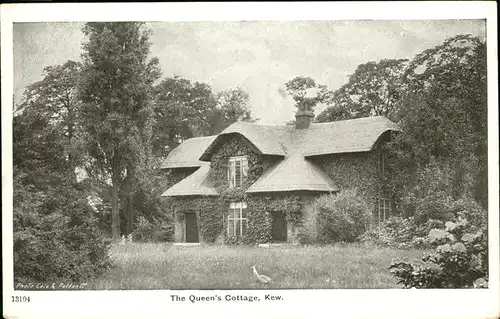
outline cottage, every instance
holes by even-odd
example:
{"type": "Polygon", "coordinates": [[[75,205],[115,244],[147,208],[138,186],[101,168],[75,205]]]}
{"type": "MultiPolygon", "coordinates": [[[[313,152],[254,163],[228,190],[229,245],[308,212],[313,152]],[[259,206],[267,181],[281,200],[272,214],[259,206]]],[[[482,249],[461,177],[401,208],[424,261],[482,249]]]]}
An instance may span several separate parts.
{"type": "Polygon", "coordinates": [[[174,238],[176,242],[240,242],[247,243],[294,242],[298,229],[304,221],[314,217],[314,198],[326,193],[334,193],[347,188],[357,188],[360,195],[373,205],[374,219],[381,221],[390,214],[390,199],[383,186],[385,163],[383,145],[390,139],[391,133],[399,130],[398,126],[384,117],[371,117],[324,123],[312,123],[313,114],[298,112],[295,125],[261,125],[250,123],[236,122],[216,136],[212,136],[188,139],[173,150],[162,164],[162,169],[170,170],[170,187],[163,193],[174,216],[174,238]]]}

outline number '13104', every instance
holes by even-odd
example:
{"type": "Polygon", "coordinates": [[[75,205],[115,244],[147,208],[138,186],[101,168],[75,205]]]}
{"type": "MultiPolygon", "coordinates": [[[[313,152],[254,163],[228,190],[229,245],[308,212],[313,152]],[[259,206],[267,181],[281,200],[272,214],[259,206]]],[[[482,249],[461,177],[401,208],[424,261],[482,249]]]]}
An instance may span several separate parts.
{"type": "Polygon", "coordinates": [[[30,297],[28,296],[12,296],[12,302],[30,302],[30,297]]]}

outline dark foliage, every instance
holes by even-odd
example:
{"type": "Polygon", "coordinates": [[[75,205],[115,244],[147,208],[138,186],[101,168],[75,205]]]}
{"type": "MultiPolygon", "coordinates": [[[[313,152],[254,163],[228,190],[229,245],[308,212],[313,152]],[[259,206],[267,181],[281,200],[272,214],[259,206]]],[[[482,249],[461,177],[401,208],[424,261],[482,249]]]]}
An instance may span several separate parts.
{"type": "Polygon", "coordinates": [[[392,274],[399,279],[398,283],[403,285],[406,288],[416,287],[417,288],[460,288],[487,287],[488,273],[487,236],[484,229],[476,232],[469,228],[467,221],[459,218],[456,222],[447,221],[445,230],[434,229],[430,231],[428,236],[429,240],[435,247],[435,251],[422,258],[423,265],[417,265],[402,261],[394,261],[389,268],[392,274]]]}
{"type": "Polygon", "coordinates": [[[60,138],[57,127],[50,122],[49,118],[34,107],[26,107],[22,113],[14,118],[14,141],[13,145],[14,171],[13,223],[14,237],[14,276],[16,281],[33,280],[44,282],[51,280],[64,279],[76,282],[96,276],[107,270],[111,265],[108,255],[109,244],[99,232],[96,213],[86,200],[89,193],[86,183],[77,182],[73,167],[65,152],[65,141],[60,138]]]}
{"type": "Polygon", "coordinates": [[[318,211],[315,217],[318,241],[321,243],[346,242],[354,242],[366,231],[370,221],[370,211],[368,206],[364,200],[359,196],[355,190],[346,190],[334,195],[325,195],[320,197],[315,201],[318,211]]]}

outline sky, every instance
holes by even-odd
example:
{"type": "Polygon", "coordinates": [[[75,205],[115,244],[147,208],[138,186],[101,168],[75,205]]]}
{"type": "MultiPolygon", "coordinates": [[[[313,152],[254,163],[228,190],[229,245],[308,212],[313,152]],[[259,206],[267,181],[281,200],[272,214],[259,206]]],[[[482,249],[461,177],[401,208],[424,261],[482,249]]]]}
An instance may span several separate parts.
{"type": "MultiPolygon", "coordinates": [[[[177,75],[192,81],[207,82],[216,91],[240,87],[250,94],[250,108],[254,116],[260,119],[260,124],[282,124],[294,118],[295,109],[292,98],[283,94],[284,84],[296,76],[309,76],[334,91],[346,82],[359,64],[390,58],[411,58],[424,50],[438,45],[448,38],[458,34],[470,34],[485,39],[485,20],[363,20],[351,21],[275,21],[207,22],[149,22],[145,25],[152,30],[151,56],[158,57],[164,78],[177,75]]],[[[81,45],[85,39],[81,31],[82,23],[63,22],[59,23],[36,22],[32,23],[15,23],[13,28],[14,72],[14,98],[17,103],[21,101],[24,87],[41,79],[44,67],[63,63],[68,60],[80,61],[81,45]]],[[[319,115],[324,105],[314,111],[319,115]]]]}

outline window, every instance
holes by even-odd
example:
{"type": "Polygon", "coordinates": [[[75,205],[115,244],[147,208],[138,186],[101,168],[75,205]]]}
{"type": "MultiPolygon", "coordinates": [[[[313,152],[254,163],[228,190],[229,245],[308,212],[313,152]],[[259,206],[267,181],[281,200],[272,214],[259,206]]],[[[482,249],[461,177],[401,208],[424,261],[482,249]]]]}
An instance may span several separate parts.
{"type": "Polygon", "coordinates": [[[234,187],[241,187],[245,178],[246,178],[248,169],[248,162],[246,156],[240,156],[236,157],[230,157],[229,160],[228,171],[228,175],[229,187],[233,188],[234,187]]]}
{"type": "Polygon", "coordinates": [[[390,200],[387,198],[379,198],[378,200],[377,211],[378,215],[377,217],[378,223],[380,223],[384,221],[388,218],[389,218],[390,212],[390,200]]]}
{"type": "Polygon", "coordinates": [[[246,210],[247,206],[245,202],[231,202],[228,214],[227,223],[227,236],[241,236],[245,234],[248,226],[248,222],[246,210]]]}

